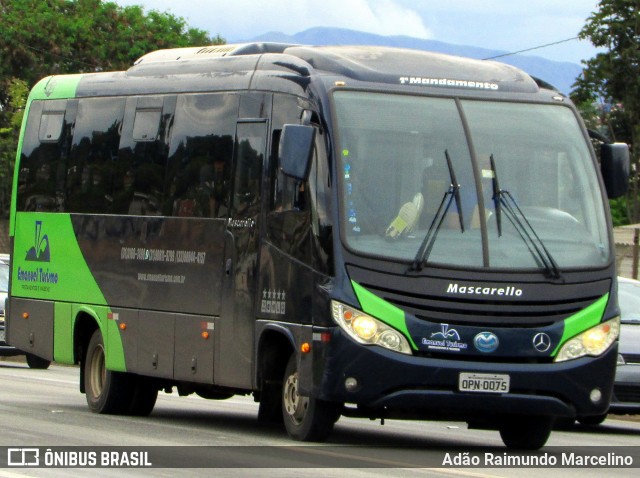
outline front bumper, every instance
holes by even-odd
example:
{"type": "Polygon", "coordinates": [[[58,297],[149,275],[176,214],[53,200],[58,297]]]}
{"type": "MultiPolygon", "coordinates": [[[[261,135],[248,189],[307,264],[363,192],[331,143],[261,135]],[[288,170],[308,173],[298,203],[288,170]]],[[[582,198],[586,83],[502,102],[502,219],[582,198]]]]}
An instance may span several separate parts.
{"type": "Polygon", "coordinates": [[[456,418],[472,420],[481,414],[485,416],[510,414],[569,416],[586,416],[606,413],[611,397],[613,377],[617,356],[617,344],[600,357],[587,357],[560,363],[513,363],[467,360],[462,356],[443,359],[403,355],[375,346],[362,346],[349,339],[338,329],[334,329],[330,343],[316,349],[317,359],[326,364],[323,370],[316,370],[313,393],[321,399],[342,402],[356,406],[346,408],[354,414],[371,417],[456,418]],[[510,392],[505,394],[458,392],[459,372],[506,374],[510,375],[510,392]],[[348,392],[344,384],[347,378],[355,379],[359,386],[348,392]],[[601,398],[596,404],[589,398],[594,389],[600,390],[601,398]]]}

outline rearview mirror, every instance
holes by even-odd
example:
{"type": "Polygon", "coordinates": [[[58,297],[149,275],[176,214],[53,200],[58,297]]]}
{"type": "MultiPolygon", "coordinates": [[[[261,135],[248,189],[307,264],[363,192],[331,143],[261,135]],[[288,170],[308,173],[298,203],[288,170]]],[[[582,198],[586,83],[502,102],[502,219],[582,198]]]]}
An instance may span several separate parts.
{"type": "Polygon", "coordinates": [[[601,170],[608,197],[612,199],[622,196],[627,192],[629,181],[629,149],[627,144],[620,143],[601,144],[601,170]]]}
{"type": "Polygon", "coordinates": [[[300,180],[306,180],[308,176],[313,150],[315,138],[315,128],[310,126],[291,124],[285,124],[283,128],[280,140],[278,157],[280,168],[285,175],[300,180]]]}

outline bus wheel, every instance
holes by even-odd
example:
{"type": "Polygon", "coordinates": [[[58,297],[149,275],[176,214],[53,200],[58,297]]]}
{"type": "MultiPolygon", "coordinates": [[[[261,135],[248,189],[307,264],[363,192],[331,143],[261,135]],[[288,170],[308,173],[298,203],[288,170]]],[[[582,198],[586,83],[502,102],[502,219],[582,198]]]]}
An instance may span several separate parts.
{"type": "Polygon", "coordinates": [[[26,353],[26,361],[29,367],[33,369],[46,369],[51,365],[51,361],[44,359],[30,353],[26,353]]]}
{"type": "Polygon", "coordinates": [[[84,367],[84,377],[86,393],[86,399],[90,410],[95,413],[118,414],[127,412],[131,404],[133,389],[131,382],[131,377],[126,374],[112,371],[106,369],[105,352],[102,334],[98,328],[93,334],[89,342],[86,353],[84,367]]]}
{"type": "Polygon", "coordinates": [[[133,380],[135,383],[133,389],[133,394],[129,408],[128,413],[135,416],[147,416],[153,411],[158,395],[158,389],[151,380],[146,377],[138,376],[134,376],[133,380]]]}
{"type": "Polygon", "coordinates": [[[535,416],[519,416],[517,417],[506,417],[498,427],[500,435],[505,445],[510,449],[533,450],[539,449],[545,445],[550,435],[554,422],[553,417],[535,416]]]}
{"type": "Polygon", "coordinates": [[[324,401],[300,395],[298,391],[299,376],[296,363],[296,355],[292,354],[286,367],[282,392],[282,410],[285,427],[289,435],[296,440],[305,441],[324,441],[330,434],[336,421],[340,417],[341,404],[324,401]]]}
{"type": "Polygon", "coordinates": [[[258,421],[262,423],[283,423],[282,402],[282,397],[283,395],[281,385],[283,384],[273,383],[265,383],[261,391],[258,414],[258,421]]]}

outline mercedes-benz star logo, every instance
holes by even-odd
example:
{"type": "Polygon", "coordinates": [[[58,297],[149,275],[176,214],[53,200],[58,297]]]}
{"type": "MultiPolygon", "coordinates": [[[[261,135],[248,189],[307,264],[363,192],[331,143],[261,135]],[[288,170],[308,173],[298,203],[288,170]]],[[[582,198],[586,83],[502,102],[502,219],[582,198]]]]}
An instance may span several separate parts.
{"type": "Polygon", "coordinates": [[[545,333],[539,333],[534,336],[532,341],[534,348],[539,352],[546,352],[550,349],[551,345],[551,341],[550,336],[545,333]]]}

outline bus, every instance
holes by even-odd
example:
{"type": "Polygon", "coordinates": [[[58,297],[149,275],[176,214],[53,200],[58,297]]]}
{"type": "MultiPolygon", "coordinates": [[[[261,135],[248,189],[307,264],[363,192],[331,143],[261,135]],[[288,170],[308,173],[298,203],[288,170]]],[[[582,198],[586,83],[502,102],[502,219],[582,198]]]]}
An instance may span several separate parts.
{"type": "Polygon", "coordinates": [[[44,360],[79,365],[80,387],[92,412],[144,416],[153,410],[159,391],[217,399],[253,394],[260,422],[280,422],[295,441],[325,441],[340,416],[375,419],[460,420],[475,428],[498,430],[506,447],[536,449],[545,445],[557,417],[596,417],[607,413],[616,364],[619,327],[611,221],[606,199],[624,194],[628,177],[628,148],[621,144],[602,144],[599,159],[572,101],[544,82],[508,65],[413,50],[362,46],[311,46],[269,43],[161,50],[145,55],[126,71],[53,76],[41,80],[30,92],[17,152],[10,221],[12,255],[6,341],[44,360]]]}

